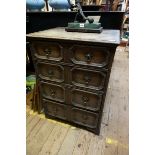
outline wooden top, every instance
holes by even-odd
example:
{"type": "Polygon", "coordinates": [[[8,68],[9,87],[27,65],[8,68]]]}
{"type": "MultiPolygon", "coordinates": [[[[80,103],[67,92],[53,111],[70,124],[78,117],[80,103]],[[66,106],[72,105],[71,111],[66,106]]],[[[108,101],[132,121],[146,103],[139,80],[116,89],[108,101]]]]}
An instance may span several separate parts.
{"type": "Polygon", "coordinates": [[[25,35],[29,38],[42,38],[55,39],[66,40],[79,41],[94,42],[103,43],[120,44],[120,31],[118,30],[104,30],[100,33],[90,33],[72,32],[66,32],[64,28],[53,28],[51,29],[50,29],[42,31],[32,33],[25,35]]]}

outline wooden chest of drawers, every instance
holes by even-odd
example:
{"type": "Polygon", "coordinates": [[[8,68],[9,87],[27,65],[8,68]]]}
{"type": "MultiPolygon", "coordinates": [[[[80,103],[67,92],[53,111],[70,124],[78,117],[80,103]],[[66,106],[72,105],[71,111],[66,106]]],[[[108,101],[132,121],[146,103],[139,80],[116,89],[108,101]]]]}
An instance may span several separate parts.
{"type": "Polygon", "coordinates": [[[119,30],[103,30],[102,34],[87,33],[65,32],[64,28],[56,28],[47,30],[33,33],[27,35],[27,39],[30,43],[31,52],[33,57],[38,82],[41,94],[41,101],[46,117],[59,120],[64,121],[77,126],[88,130],[97,134],[99,134],[102,115],[108,82],[112,65],[113,60],[116,48],[120,42],[120,34],[119,30]]]}

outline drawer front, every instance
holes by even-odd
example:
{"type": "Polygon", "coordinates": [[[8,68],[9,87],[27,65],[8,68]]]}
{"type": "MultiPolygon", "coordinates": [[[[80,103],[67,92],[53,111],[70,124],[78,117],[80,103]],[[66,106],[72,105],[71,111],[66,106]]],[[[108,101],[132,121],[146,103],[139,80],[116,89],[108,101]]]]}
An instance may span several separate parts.
{"type": "Polygon", "coordinates": [[[45,110],[45,114],[47,114],[54,117],[66,120],[67,118],[67,109],[66,105],[60,104],[55,102],[44,100],[43,101],[44,108],[45,110]]]}
{"type": "Polygon", "coordinates": [[[72,122],[77,123],[77,124],[85,126],[91,128],[95,128],[97,127],[98,119],[98,114],[90,112],[76,108],[72,108],[71,110],[71,114],[72,122]]]}
{"type": "Polygon", "coordinates": [[[42,79],[53,81],[59,82],[63,82],[64,80],[64,70],[63,66],[59,65],[52,64],[46,63],[37,63],[37,68],[38,76],[42,79]]]}
{"type": "Polygon", "coordinates": [[[94,71],[86,69],[76,68],[72,68],[71,71],[71,80],[74,85],[81,87],[93,89],[100,90],[104,87],[104,85],[106,77],[106,73],[104,72],[94,71]]]}
{"type": "Polygon", "coordinates": [[[41,93],[44,99],[45,98],[50,99],[55,101],[64,102],[65,102],[65,91],[64,87],[63,87],[59,85],[46,83],[47,82],[40,82],[41,93]]]}
{"type": "Polygon", "coordinates": [[[109,61],[110,57],[110,53],[106,47],[101,47],[87,46],[83,46],[75,45],[70,48],[71,56],[71,61],[76,64],[79,64],[92,66],[103,67],[107,65],[109,61]]]}
{"type": "Polygon", "coordinates": [[[84,108],[89,110],[98,111],[100,109],[100,105],[102,100],[102,95],[101,93],[99,94],[92,92],[90,92],[82,90],[77,89],[73,89],[71,92],[71,104],[78,107],[84,108]]]}
{"type": "Polygon", "coordinates": [[[38,58],[42,59],[46,59],[56,61],[61,61],[63,58],[63,48],[60,44],[56,43],[44,42],[35,42],[31,44],[33,45],[32,46],[34,50],[34,55],[38,58]]]}

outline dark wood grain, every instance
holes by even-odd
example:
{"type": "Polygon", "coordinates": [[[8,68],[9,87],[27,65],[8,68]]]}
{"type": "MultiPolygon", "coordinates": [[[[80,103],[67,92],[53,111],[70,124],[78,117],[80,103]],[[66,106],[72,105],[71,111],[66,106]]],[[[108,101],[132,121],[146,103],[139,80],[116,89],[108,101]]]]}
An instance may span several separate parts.
{"type": "Polygon", "coordinates": [[[96,43],[96,42],[100,43],[104,43],[119,44],[120,42],[120,31],[118,30],[103,30],[102,33],[98,34],[94,33],[88,33],[70,32],[66,32],[64,28],[54,28],[50,29],[42,31],[32,33],[25,35],[29,38],[41,38],[52,39],[65,40],[76,41],[80,41],[82,38],[82,41],[92,42],[96,43]]]}
{"type": "Polygon", "coordinates": [[[67,32],[62,28],[55,28],[26,35],[28,40],[29,40],[32,54],[35,66],[37,78],[39,82],[41,97],[41,104],[44,108],[45,116],[49,118],[55,119],[69,123],[86,129],[99,135],[100,129],[101,121],[106,93],[111,70],[113,60],[115,53],[116,48],[120,41],[120,34],[119,30],[103,30],[101,34],[87,33],[89,34],[81,33],[75,33],[67,32]]]}

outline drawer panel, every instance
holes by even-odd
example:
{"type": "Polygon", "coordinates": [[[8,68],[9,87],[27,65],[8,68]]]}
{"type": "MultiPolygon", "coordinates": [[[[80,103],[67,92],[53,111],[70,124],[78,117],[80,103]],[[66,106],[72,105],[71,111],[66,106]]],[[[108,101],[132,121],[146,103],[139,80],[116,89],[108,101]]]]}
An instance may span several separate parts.
{"type": "Polygon", "coordinates": [[[54,117],[66,120],[67,118],[67,106],[65,105],[50,101],[44,100],[43,101],[44,108],[45,110],[45,114],[47,114],[54,117]]]}
{"type": "Polygon", "coordinates": [[[56,61],[61,61],[63,58],[63,48],[60,44],[56,43],[48,42],[33,42],[32,45],[32,47],[34,51],[34,55],[38,58],[42,59],[46,59],[56,61]]]}
{"type": "Polygon", "coordinates": [[[59,82],[63,82],[64,80],[64,67],[60,65],[51,64],[47,63],[37,63],[37,68],[38,76],[42,79],[53,81],[59,82]]]}
{"type": "Polygon", "coordinates": [[[75,45],[70,48],[71,56],[71,58],[70,58],[73,63],[78,64],[87,65],[92,66],[103,67],[107,65],[110,58],[110,54],[109,50],[105,47],[88,46],[85,46],[75,45]]]}
{"type": "Polygon", "coordinates": [[[45,82],[40,82],[41,93],[44,98],[50,99],[55,101],[64,102],[65,102],[65,91],[64,87],[60,86],[61,85],[52,84],[45,82]]]}
{"type": "Polygon", "coordinates": [[[71,94],[71,104],[78,107],[84,108],[89,110],[98,111],[100,109],[100,105],[102,100],[102,94],[100,93],[96,94],[98,93],[90,92],[78,89],[72,89],[71,94]]]}
{"type": "Polygon", "coordinates": [[[75,85],[81,87],[93,89],[100,90],[104,87],[104,85],[106,78],[106,72],[95,71],[86,69],[76,68],[76,67],[71,69],[71,80],[74,86],[75,85]]]}
{"type": "Polygon", "coordinates": [[[98,114],[91,112],[90,112],[76,108],[72,108],[71,110],[71,114],[72,122],[76,123],[77,124],[85,126],[91,128],[95,128],[97,127],[98,119],[98,114]]]}

